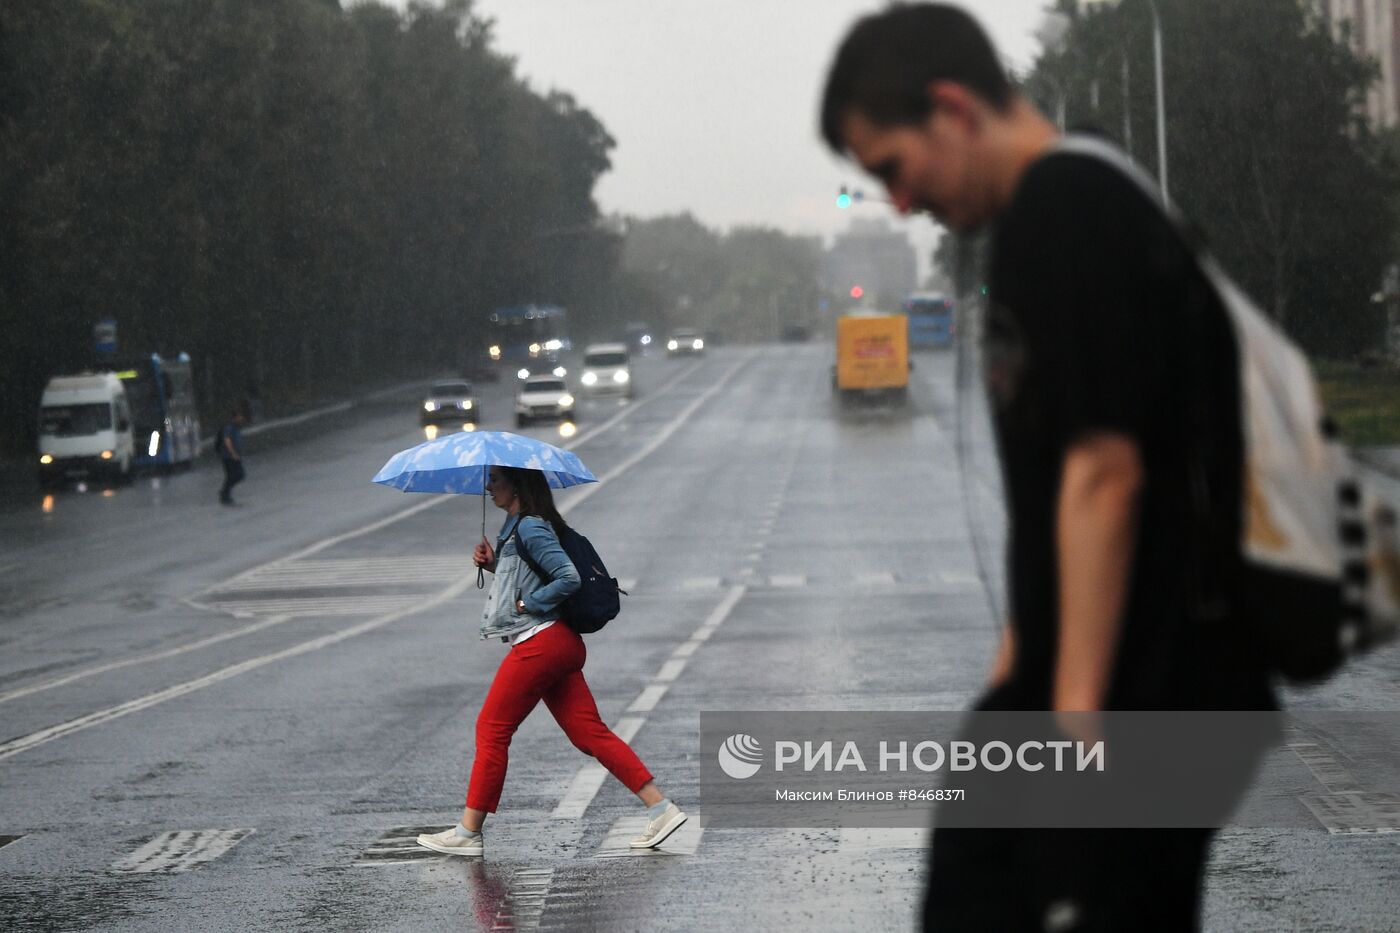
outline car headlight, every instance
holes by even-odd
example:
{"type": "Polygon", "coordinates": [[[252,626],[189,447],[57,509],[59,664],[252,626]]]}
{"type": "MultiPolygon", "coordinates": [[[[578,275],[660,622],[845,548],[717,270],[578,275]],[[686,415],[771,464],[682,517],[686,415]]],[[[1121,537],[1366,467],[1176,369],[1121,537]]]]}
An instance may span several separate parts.
{"type": "Polygon", "coordinates": [[[648,346],[652,341],[651,335],[643,335],[640,340],[640,343],[644,346],[648,346]]]}
{"type": "Polygon", "coordinates": [[[696,339],[693,343],[693,348],[697,350],[703,349],[704,345],[704,341],[701,339],[696,339]]]}
{"type": "Polygon", "coordinates": [[[501,359],[501,347],[494,345],[489,348],[488,352],[490,357],[494,361],[501,359]]]}
{"type": "Polygon", "coordinates": [[[626,384],[630,379],[628,372],[624,370],[619,370],[614,372],[613,379],[617,384],[626,384]]]}
{"type": "Polygon", "coordinates": [[[591,386],[596,384],[598,378],[596,373],[590,371],[584,373],[581,379],[582,383],[586,386],[591,386]]]}
{"type": "Polygon", "coordinates": [[[542,348],[539,343],[533,343],[529,345],[528,350],[529,354],[533,357],[538,356],[542,348]]]}
{"type": "Polygon", "coordinates": [[[424,410],[428,412],[433,412],[439,410],[439,404],[434,401],[426,401],[424,404],[424,410]]]}
{"type": "Polygon", "coordinates": [[[569,394],[564,394],[559,399],[559,403],[560,407],[568,408],[574,406],[575,400],[573,396],[569,394]]]}
{"type": "Polygon", "coordinates": [[[567,375],[567,369],[562,366],[558,366],[552,371],[553,375],[559,378],[562,378],[567,375]]]}
{"type": "Polygon", "coordinates": [[[517,371],[517,377],[522,380],[524,380],[528,378],[530,374],[529,370],[526,368],[522,368],[517,371]]]}
{"type": "Polygon", "coordinates": [[[42,465],[48,465],[54,463],[54,457],[50,454],[45,453],[40,456],[39,461],[42,465]]]}
{"type": "Polygon", "coordinates": [[[673,339],[668,341],[667,346],[667,350],[674,350],[678,349],[679,345],[678,341],[673,339]]]}
{"type": "Polygon", "coordinates": [[[459,407],[464,410],[470,410],[474,407],[474,403],[471,399],[461,400],[459,407]]]}
{"type": "Polygon", "coordinates": [[[113,459],[114,455],[114,451],[110,450],[103,450],[100,455],[101,459],[105,460],[109,460],[113,459]]]}
{"type": "Polygon", "coordinates": [[[558,339],[552,339],[545,342],[544,347],[547,351],[558,351],[562,349],[563,345],[562,341],[558,339]]]}

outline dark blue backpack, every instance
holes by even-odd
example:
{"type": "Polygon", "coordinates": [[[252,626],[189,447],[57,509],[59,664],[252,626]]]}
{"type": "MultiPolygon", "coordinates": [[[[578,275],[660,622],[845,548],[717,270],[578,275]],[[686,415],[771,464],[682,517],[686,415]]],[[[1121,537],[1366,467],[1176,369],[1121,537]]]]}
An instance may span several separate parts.
{"type": "MultiPolygon", "coordinates": [[[[566,624],[580,634],[590,634],[598,631],[619,614],[621,608],[619,594],[626,595],[620,588],[616,579],[610,577],[604,564],[589,540],[572,528],[567,528],[559,538],[561,546],[577,570],[581,579],[581,587],[560,604],[557,610],[566,624]]],[[[510,534],[516,539],[517,553],[542,581],[552,579],[528,552],[523,540],[517,534],[519,522],[510,534]]]]}

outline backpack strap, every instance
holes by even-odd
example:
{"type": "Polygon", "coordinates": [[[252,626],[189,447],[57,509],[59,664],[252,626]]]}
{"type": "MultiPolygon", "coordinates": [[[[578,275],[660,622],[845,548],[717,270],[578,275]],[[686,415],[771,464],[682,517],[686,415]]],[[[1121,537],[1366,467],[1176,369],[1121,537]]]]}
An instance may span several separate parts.
{"type": "Polygon", "coordinates": [[[516,542],[517,548],[517,555],[522,558],[540,580],[552,583],[553,579],[533,558],[530,554],[523,538],[518,535],[519,528],[524,516],[522,516],[516,523],[507,537],[502,541],[502,545],[513,538],[516,542]]]}

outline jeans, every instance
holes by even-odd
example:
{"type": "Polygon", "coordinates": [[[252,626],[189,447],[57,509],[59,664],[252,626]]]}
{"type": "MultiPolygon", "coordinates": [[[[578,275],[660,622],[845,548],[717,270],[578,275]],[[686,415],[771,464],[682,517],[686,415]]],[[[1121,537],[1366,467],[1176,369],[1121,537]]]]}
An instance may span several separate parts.
{"type": "Polygon", "coordinates": [[[229,458],[223,458],[222,463],[225,474],[225,480],[220,492],[220,500],[226,502],[231,500],[231,489],[245,478],[245,471],[242,461],[229,458]]]}

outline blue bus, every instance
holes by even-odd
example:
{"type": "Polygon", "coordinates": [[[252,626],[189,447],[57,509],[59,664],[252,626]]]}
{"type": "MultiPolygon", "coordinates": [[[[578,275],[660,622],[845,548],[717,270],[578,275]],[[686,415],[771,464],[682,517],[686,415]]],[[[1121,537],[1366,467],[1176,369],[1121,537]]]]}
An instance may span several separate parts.
{"type": "Polygon", "coordinates": [[[189,355],[181,353],[171,359],[154,354],[126,360],[118,364],[115,373],[123,384],[131,411],[135,453],[133,467],[172,467],[179,464],[191,465],[199,452],[200,423],[194,395],[194,387],[189,355]]]}
{"type": "Polygon", "coordinates": [[[935,292],[916,292],[909,295],[902,307],[909,320],[909,342],[911,349],[949,348],[953,345],[955,332],[954,309],[952,302],[944,294],[935,292]]]}
{"type": "Polygon", "coordinates": [[[498,374],[502,371],[512,373],[521,381],[533,375],[565,375],[561,361],[562,354],[572,349],[568,331],[568,317],[565,308],[551,305],[529,305],[498,309],[489,317],[487,330],[488,356],[492,371],[498,374]]]}

